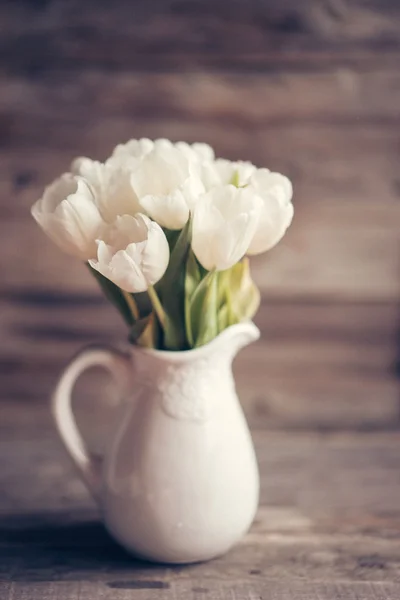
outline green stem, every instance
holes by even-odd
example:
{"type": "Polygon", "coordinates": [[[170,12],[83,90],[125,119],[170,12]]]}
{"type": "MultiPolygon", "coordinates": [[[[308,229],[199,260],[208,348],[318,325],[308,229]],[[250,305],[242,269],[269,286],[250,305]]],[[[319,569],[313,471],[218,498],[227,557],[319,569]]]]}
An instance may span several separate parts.
{"type": "Polygon", "coordinates": [[[131,313],[135,320],[139,320],[140,317],[138,308],[136,303],[133,297],[130,293],[125,291],[120,288],[123,296],[128,306],[131,313]]]}
{"type": "Polygon", "coordinates": [[[155,312],[160,323],[163,329],[165,330],[167,317],[159,298],[153,286],[149,286],[148,290],[148,294],[155,312]]]}

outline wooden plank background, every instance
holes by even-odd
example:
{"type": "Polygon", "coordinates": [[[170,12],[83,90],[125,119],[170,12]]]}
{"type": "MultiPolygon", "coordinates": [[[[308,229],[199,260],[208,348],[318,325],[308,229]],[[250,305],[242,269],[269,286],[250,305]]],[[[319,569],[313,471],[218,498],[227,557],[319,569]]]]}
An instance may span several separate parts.
{"type": "MultiPolygon", "coordinates": [[[[219,155],[245,159],[288,174],[294,182],[296,218],[282,245],[252,263],[254,275],[264,295],[257,321],[263,332],[262,341],[245,351],[237,362],[238,384],[247,415],[254,427],[393,429],[400,425],[398,376],[400,275],[399,269],[400,193],[399,156],[400,110],[400,4],[395,0],[284,0],[120,1],[111,3],[102,1],[18,0],[0,3],[0,176],[1,258],[0,296],[2,428],[6,429],[17,405],[27,421],[43,409],[60,367],[81,345],[93,341],[124,341],[125,332],[118,317],[102,298],[83,266],[61,255],[43,236],[30,217],[29,208],[42,192],[43,186],[68,167],[71,158],[80,154],[104,158],[115,144],[130,137],[164,137],[212,143],[219,155]]],[[[96,383],[87,382],[94,395],[96,383]]]]}

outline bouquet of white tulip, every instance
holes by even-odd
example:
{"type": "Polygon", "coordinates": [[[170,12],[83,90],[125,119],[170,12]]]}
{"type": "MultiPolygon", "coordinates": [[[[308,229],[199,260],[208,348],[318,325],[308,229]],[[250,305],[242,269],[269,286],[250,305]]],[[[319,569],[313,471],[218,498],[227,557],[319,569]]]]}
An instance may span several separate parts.
{"type": "Polygon", "coordinates": [[[86,158],[78,158],[73,163],[70,170],[45,189],[44,196],[32,206],[32,215],[49,237],[65,252],[86,262],[108,298],[118,308],[130,329],[130,341],[143,346],[172,350],[190,349],[207,343],[232,324],[252,318],[259,306],[259,293],[250,275],[247,255],[257,254],[269,250],[282,238],[293,217],[292,188],[289,179],[280,174],[257,168],[249,162],[234,162],[215,158],[213,149],[205,144],[174,143],[164,139],[157,140],[139,139],[116,147],[110,157],[103,163],[86,158]]]}

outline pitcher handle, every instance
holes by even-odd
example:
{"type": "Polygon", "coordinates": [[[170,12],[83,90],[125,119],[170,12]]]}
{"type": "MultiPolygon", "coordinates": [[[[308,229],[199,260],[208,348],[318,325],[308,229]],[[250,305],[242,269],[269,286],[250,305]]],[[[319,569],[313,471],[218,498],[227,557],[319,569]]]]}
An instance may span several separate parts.
{"type": "Polygon", "coordinates": [[[77,467],[85,483],[95,499],[99,501],[99,496],[101,484],[101,476],[99,467],[95,460],[90,456],[77,426],[71,405],[71,397],[74,386],[80,375],[89,368],[95,366],[102,366],[110,372],[116,382],[124,387],[130,378],[131,366],[130,358],[128,354],[112,348],[91,346],[83,349],[71,360],[64,370],[58,382],[52,398],[52,411],[59,434],[70,456],[77,467]]]}

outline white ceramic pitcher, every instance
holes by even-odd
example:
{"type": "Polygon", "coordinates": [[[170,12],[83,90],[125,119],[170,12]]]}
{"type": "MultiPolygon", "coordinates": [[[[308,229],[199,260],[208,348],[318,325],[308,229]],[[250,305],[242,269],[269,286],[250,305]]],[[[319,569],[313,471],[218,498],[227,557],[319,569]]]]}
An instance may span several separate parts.
{"type": "Polygon", "coordinates": [[[238,350],[259,337],[259,331],[253,323],[244,323],[229,327],[209,344],[198,349],[181,352],[147,350],[132,346],[128,354],[108,348],[86,348],[66,367],[53,396],[53,412],[61,438],[101,509],[106,527],[115,539],[136,556],[160,562],[185,563],[207,560],[224,553],[242,537],[252,523],[258,503],[259,477],[251,436],[235,391],[231,363],[238,350]],[[76,380],[83,371],[95,365],[104,366],[127,391],[120,421],[100,467],[88,454],[71,410],[71,393],[76,380]]]}

